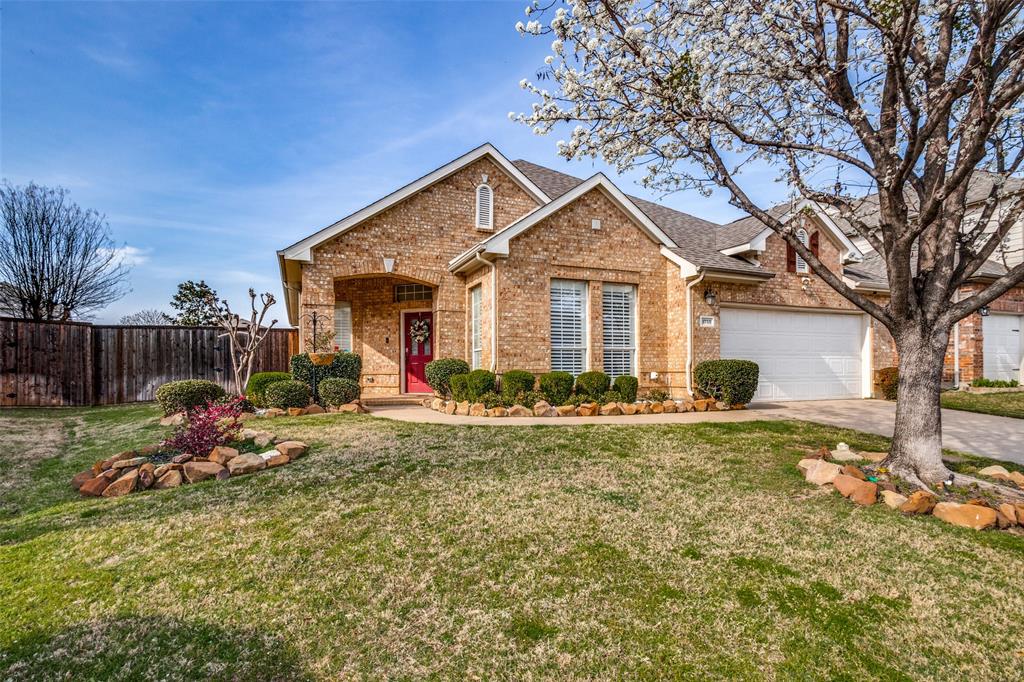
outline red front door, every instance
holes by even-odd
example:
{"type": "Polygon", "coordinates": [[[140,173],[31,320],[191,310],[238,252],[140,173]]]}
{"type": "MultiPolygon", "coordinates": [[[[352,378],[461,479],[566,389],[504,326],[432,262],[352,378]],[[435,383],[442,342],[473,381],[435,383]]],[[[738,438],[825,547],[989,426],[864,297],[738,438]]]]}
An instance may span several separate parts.
{"type": "Polygon", "coordinates": [[[405,391],[410,393],[427,392],[431,391],[425,376],[425,366],[432,360],[434,341],[434,329],[432,312],[411,312],[404,315],[404,327],[403,332],[405,368],[405,391]]]}

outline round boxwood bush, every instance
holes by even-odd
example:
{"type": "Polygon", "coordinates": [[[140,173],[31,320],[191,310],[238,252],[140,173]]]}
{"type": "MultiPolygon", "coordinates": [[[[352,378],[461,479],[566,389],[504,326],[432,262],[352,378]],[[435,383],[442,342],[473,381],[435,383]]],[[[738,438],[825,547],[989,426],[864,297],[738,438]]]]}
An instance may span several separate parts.
{"type": "Polygon", "coordinates": [[[165,415],[192,410],[199,407],[204,407],[209,402],[214,402],[226,395],[225,390],[217,383],[207,380],[182,380],[165,383],[156,390],[156,398],[165,415]]]}
{"type": "Polygon", "coordinates": [[[569,403],[574,383],[574,378],[571,373],[560,371],[553,371],[541,375],[539,381],[539,388],[545,399],[549,404],[557,406],[565,405],[569,403]]]}
{"type": "Polygon", "coordinates": [[[311,385],[315,373],[318,385],[327,378],[346,378],[358,382],[361,374],[361,358],[358,354],[349,352],[338,352],[330,365],[320,366],[314,365],[308,355],[305,353],[292,356],[290,363],[291,371],[291,377],[311,385]]]}
{"type": "Polygon", "coordinates": [[[500,384],[501,394],[505,401],[513,405],[516,396],[533,390],[535,382],[535,378],[533,374],[529,372],[521,370],[511,370],[502,374],[500,384]]]}
{"type": "Polygon", "coordinates": [[[494,373],[487,370],[479,369],[471,372],[467,375],[467,379],[468,399],[475,402],[483,395],[495,391],[496,382],[496,378],[494,373]]]}
{"type": "Polygon", "coordinates": [[[269,406],[276,408],[285,409],[293,407],[304,408],[310,404],[310,388],[305,382],[297,380],[287,380],[272,383],[267,388],[265,394],[266,401],[269,406]]]}
{"type": "Polygon", "coordinates": [[[450,380],[453,375],[468,374],[470,370],[469,365],[461,359],[449,358],[441,358],[428,363],[425,368],[425,376],[428,384],[440,397],[454,397],[450,385],[450,380]]]}
{"type": "Polygon", "coordinates": [[[328,378],[318,385],[318,391],[322,400],[328,405],[337,407],[351,402],[358,399],[360,394],[360,387],[359,383],[347,378],[328,378]]]}
{"type": "Polygon", "coordinates": [[[598,371],[589,371],[581,374],[577,377],[575,390],[578,396],[595,400],[599,400],[603,394],[609,390],[610,386],[610,378],[604,372],[598,371]]]}
{"type": "Polygon", "coordinates": [[[694,375],[697,386],[703,393],[729,405],[749,403],[753,398],[758,386],[759,367],[756,363],[748,360],[725,359],[721,360],[710,360],[699,363],[695,368],[694,375]]]}
{"type": "Polygon", "coordinates": [[[502,396],[495,392],[491,391],[480,395],[475,402],[481,403],[488,409],[500,406],[507,406],[502,396]]]}
{"type": "Polygon", "coordinates": [[[451,375],[448,380],[450,385],[449,390],[449,394],[453,400],[460,402],[469,400],[468,377],[468,373],[451,375]]]}
{"type": "Polygon", "coordinates": [[[627,375],[622,375],[615,378],[611,389],[621,395],[621,401],[631,403],[636,401],[638,389],[638,378],[627,375]]]}
{"type": "Polygon", "coordinates": [[[887,367],[877,370],[877,383],[884,399],[894,401],[897,399],[898,382],[898,367],[887,367]]]}
{"type": "Polygon", "coordinates": [[[265,392],[267,387],[271,384],[280,381],[291,380],[292,378],[290,374],[286,372],[262,372],[251,375],[246,387],[246,397],[255,407],[262,408],[268,407],[265,401],[265,392]]]}

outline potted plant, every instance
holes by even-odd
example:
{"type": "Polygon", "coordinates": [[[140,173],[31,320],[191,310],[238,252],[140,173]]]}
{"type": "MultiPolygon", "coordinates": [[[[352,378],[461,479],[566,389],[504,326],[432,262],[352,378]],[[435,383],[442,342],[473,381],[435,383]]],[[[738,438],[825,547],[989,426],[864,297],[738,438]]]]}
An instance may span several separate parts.
{"type": "Polygon", "coordinates": [[[332,364],[336,355],[336,347],[331,351],[334,332],[326,331],[315,334],[307,339],[307,343],[311,349],[308,355],[313,365],[320,366],[328,366],[332,364]]]}

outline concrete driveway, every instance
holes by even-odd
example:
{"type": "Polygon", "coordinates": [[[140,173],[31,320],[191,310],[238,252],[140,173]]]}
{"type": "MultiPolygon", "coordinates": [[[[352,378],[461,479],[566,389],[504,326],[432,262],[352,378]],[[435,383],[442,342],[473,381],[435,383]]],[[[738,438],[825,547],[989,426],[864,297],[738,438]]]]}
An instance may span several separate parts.
{"type": "MultiPolygon", "coordinates": [[[[942,409],[943,447],[969,453],[1024,464],[1024,420],[955,410],[942,409]]],[[[881,400],[835,400],[758,404],[751,406],[758,412],[771,418],[798,419],[828,424],[891,437],[895,419],[895,403],[881,400]]]]}

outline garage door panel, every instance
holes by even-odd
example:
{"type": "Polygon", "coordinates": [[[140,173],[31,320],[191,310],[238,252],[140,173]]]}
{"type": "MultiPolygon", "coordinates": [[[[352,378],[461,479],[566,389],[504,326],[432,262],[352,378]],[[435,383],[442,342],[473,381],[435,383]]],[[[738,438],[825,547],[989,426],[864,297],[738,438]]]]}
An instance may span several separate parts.
{"type": "Polygon", "coordinates": [[[723,309],[721,315],[720,357],[752,360],[760,366],[760,378],[756,399],[774,401],[861,397],[862,376],[861,369],[862,320],[861,315],[741,309],[723,309]]]}
{"type": "Polygon", "coordinates": [[[993,314],[983,318],[983,350],[984,376],[989,379],[1006,380],[1020,380],[1021,355],[1024,351],[1022,339],[1022,317],[1014,315],[993,314]]]}

